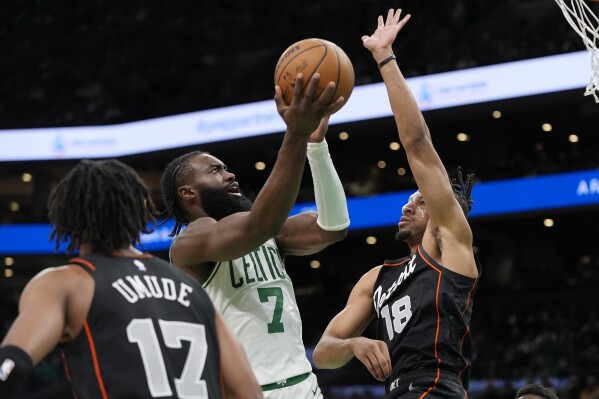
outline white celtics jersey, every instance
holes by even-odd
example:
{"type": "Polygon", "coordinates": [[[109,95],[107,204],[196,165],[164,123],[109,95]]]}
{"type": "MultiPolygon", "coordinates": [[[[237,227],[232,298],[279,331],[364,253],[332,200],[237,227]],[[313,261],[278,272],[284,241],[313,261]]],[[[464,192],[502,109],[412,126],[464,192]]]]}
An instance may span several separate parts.
{"type": "Polygon", "coordinates": [[[242,343],[256,377],[260,385],[273,383],[311,371],[311,366],[306,356],[302,338],[302,325],[291,280],[285,270],[274,239],[270,240],[241,258],[229,261],[218,262],[203,286],[231,329],[242,343]]]}

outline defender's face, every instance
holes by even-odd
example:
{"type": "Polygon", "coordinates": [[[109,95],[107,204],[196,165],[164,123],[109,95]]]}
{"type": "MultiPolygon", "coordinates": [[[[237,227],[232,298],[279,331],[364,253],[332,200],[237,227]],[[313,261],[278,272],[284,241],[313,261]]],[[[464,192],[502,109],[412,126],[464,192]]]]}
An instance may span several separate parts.
{"type": "Polygon", "coordinates": [[[402,208],[402,215],[398,224],[399,229],[396,238],[403,241],[410,239],[416,239],[421,240],[427,225],[429,218],[425,202],[420,192],[418,190],[410,196],[407,203],[402,208]]]}

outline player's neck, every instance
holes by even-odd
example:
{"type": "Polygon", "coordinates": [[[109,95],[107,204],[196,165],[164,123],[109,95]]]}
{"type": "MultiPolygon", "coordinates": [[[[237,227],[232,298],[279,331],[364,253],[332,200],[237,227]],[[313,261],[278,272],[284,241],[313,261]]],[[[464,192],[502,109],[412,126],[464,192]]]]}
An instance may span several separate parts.
{"type": "Polygon", "coordinates": [[[191,223],[192,222],[200,218],[206,217],[210,217],[202,208],[198,206],[199,207],[195,207],[187,209],[186,209],[184,214],[188,219],[191,223]]]}
{"type": "Polygon", "coordinates": [[[410,249],[410,254],[412,255],[418,252],[418,248],[420,244],[420,242],[414,244],[410,243],[409,245],[410,249]]]}

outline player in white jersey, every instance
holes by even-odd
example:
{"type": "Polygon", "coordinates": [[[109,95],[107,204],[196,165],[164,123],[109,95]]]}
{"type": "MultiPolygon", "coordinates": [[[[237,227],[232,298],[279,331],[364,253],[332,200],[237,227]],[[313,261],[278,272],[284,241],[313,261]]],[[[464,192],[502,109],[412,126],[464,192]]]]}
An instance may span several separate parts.
{"type": "Polygon", "coordinates": [[[288,107],[282,98],[280,88],[276,88],[275,102],[279,113],[288,126],[273,170],[254,203],[242,195],[235,177],[220,160],[207,153],[196,151],[179,157],[168,165],[162,177],[163,194],[170,216],[175,218],[176,224],[172,234],[178,236],[171,247],[171,262],[200,281],[229,325],[242,343],[266,398],[322,398],[321,392],[304,350],[301,320],[293,288],[283,262],[286,255],[308,255],[319,251],[345,237],[349,219],[343,188],[332,163],[324,137],[327,130],[329,116],[340,109],[343,100],[329,104],[335,88],[332,81],[317,99],[315,94],[319,76],[315,73],[302,95],[303,77],[299,74],[293,101],[288,107]],[[317,213],[306,212],[288,218],[298,192],[306,157],[309,161],[314,182],[317,213]]]}

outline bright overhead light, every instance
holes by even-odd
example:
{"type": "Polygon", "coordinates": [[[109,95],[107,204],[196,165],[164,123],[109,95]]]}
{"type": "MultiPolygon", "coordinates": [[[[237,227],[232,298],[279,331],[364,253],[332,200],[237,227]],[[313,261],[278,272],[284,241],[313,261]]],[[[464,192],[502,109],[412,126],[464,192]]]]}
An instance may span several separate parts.
{"type": "Polygon", "coordinates": [[[266,164],[263,162],[260,161],[255,163],[255,169],[262,171],[263,170],[266,168],[266,164]]]}
{"type": "Polygon", "coordinates": [[[543,123],[541,127],[543,131],[548,132],[552,131],[553,128],[551,124],[547,123],[543,123]]]}
{"type": "Polygon", "coordinates": [[[401,167],[397,169],[397,174],[401,176],[402,176],[406,174],[406,169],[401,167]]]}
{"type": "Polygon", "coordinates": [[[340,140],[344,141],[348,139],[349,138],[349,134],[346,132],[340,132],[338,136],[340,140]]]}
{"type": "Polygon", "coordinates": [[[312,260],[310,263],[310,268],[315,269],[316,269],[320,268],[321,264],[318,260],[312,260]]]}
{"type": "Polygon", "coordinates": [[[568,140],[572,143],[577,143],[579,140],[579,136],[575,134],[571,134],[570,136],[569,134],[568,140]]]}
{"type": "Polygon", "coordinates": [[[464,133],[458,133],[457,136],[457,140],[461,142],[465,142],[470,141],[470,136],[468,134],[464,133]]]}
{"type": "Polygon", "coordinates": [[[5,269],[4,271],[4,275],[6,278],[10,278],[14,275],[14,271],[11,269],[5,269]]]}
{"type": "Polygon", "coordinates": [[[10,257],[6,257],[4,260],[5,265],[8,266],[13,266],[14,264],[14,258],[10,257]]]}
{"type": "Polygon", "coordinates": [[[377,162],[377,167],[381,169],[384,169],[386,166],[386,162],[382,160],[381,160],[377,162]]]}
{"type": "Polygon", "coordinates": [[[377,240],[376,237],[372,236],[368,236],[366,239],[366,243],[370,245],[372,245],[376,244],[377,240]]]}
{"type": "Polygon", "coordinates": [[[9,204],[9,209],[13,212],[18,212],[20,209],[20,204],[18,202],[12,201],[9,204]]]}
{"type": "Polygon", "coordinates": [[[498,119],[502,117],[502,115],[501,111],[497,110],[496,110],[492,112],[492,117],[496,119],[498,119]]]}
{"type": "Polygon", "coordinates": [[[399,143],[397,142],[392,142],[389,144],[389,148],[394,151],[399,150],[401,147],[399,143]]]}
{"type": "Polygon", "coordinates": [[[34,177],[29,173],[23,173],[21,178],[23,182],[25,182],[27,183],[32,181],[32,177],[34,177]]]}
{"type": "Polygon", "coordinates": [[[544,219],[543,223],[545,227],[552,227],[554,226],[554,222],[553,219],[547,218],[548,219],[544,219]]]}

